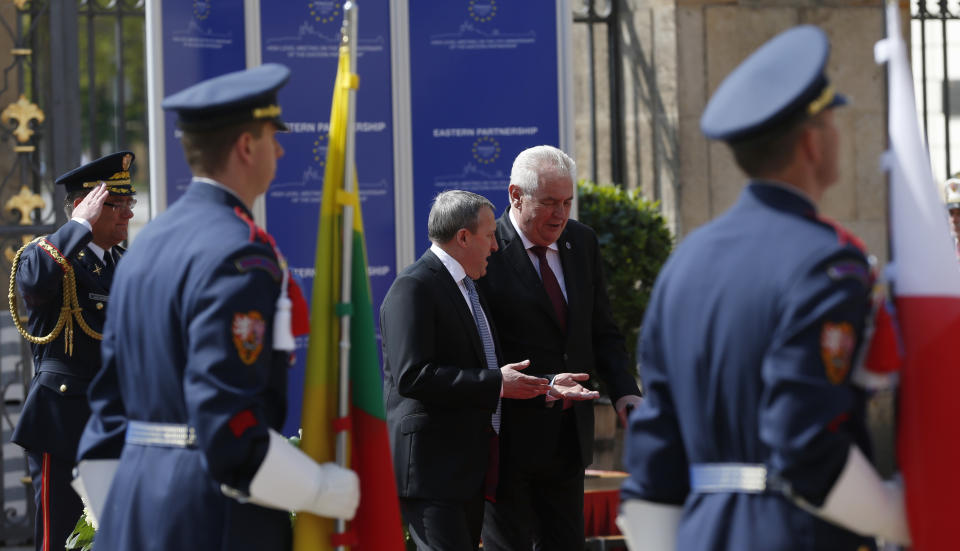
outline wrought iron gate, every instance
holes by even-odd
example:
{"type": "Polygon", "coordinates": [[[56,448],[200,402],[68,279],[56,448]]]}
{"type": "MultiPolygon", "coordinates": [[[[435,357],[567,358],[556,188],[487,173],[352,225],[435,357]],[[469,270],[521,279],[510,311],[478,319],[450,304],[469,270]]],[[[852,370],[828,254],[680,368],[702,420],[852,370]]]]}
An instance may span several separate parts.
{"type": "Polygon", "coordinates": [[[624,184],[624,129],[622,113],[623,97],[623,81],[621,51],[621,39],[618,32],[620,11],[620,0],[575,0],[573,4],[574,33],[585,33],[584,40],[586,47],[587,62],[585,66],[577,64],[574,72],[587,71],[586,75],[575,74],[575,78],[584,78],[587,85],[585,103],[588,107],[589,171],[578,175],[597,183],[607,183],[624,184]],[[600,149],[608,149],[610,158],[609,169],[600,167],[599,153],[600,149]],[[600,136],[602,127],[608,125],[607,136],[600,136]],[[598,90],[605,91],[609,97],[603,98],[599,97],[598,90]]]}
{"type": "Polygon", "coordinates": [[[957,119],[960,114],[960,41],[949,39],[960,35],[960,0],[917,0],[911,4],[911,16],[912,62],[925,139],[931,156],[934,175],[941,182],[960,169],[960,158],[955,150],[960,143],[957,133],[957,119]]]}
{"type": "MultiPolygon", "coordinates": [[[[0,272],[5,283],[15,251],[34,236],[51,232],[66,220],[61,207],[65,193],[52,184],[56,176],[103,154],[120,149],[132,149],[142,161],[134,178],[144,185],[146,177],[146,130],[144,52],[144,0],[0,0],[0,67],[4,67],[0,81],[0,272]]],[[[33,538],[34,503],[22,449],[8,442],[34,371],[30,351],[17,332],[5,311],[0,322],[0,439],[0,462],[3,466],[3,490],[0,494],[0,544],[28,542],[33,538]]]]}

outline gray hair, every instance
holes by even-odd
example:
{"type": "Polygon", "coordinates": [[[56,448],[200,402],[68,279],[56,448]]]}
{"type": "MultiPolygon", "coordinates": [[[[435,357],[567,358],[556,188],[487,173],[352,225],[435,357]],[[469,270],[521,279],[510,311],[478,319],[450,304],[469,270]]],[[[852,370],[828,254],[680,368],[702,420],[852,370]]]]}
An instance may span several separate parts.
{"type": "Polygon", "coordinates": [[[450,190],[439,193],[434,199],[428,218],[428,235],[431,241],[438,244],[443,244],[452,240],[460,229],[466,229],[472,233],[476,232],[479,222],[478,218],[482,208],[486,207],[495,212],[493,204],[483,196],[471,192],[460,190],[450,190]]]}
{"type": "Polygon", "coordinates": [[[78,190],[67,193],[64,199],[63,208],[67,218],[68,219],[72,218],[72,214],[74,210],[74,201],[78,198],[83,198],[93,190],[78,190]]]}
{"type": "Polygon", "coordinates": [[[547,145],[540,145],[522,151],[515,159],[512,167],[509,184],[517,186],[526,196],[532,196],[538,188],[541,174],[547,173],[570,177],[571,181],[576,182],[576,165],[573,159],[561,150],[555,147],[547,145]]]}

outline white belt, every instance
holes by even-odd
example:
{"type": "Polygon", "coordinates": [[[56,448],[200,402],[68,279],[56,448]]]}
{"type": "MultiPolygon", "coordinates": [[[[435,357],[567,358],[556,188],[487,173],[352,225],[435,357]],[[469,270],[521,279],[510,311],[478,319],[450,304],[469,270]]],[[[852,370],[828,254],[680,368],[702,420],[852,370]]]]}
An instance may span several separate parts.
{"type": "Polygon", "coordinates": [[[722,463],[711,463],[709,464],[695,464],[690,466],[690,483],[691,491],[697,493],[737,492],[742,493],[764,493],[769,487],[766,465],[758,464],[722,463]]]}
{"type": "Polygon", "coordinates": [[[186,448],[195,447],[197,439],[195,429],[187,425],[148,422],[131,420],[127,422],[126,443],[145,446],[176,447],[186,448]]]}

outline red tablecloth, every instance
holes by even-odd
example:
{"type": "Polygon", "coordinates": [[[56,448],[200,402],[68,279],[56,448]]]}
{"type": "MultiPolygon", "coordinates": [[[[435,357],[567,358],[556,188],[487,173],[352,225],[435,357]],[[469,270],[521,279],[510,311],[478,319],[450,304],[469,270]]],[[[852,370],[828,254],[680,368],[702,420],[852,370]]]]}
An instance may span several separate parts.
{"type": "Polygon", "coordinates": [[[588,470],[585,482],[584,505],[585,537],[612,536],[621,535],[616,523],[619,506],[619,490],[626,473],[611,471],[598,471],[588,470]]]}
{"type": "Polygon", "coordinates": [[[584,493],[584,505],[585,537],[590,537],[620,535],[620,531],[616,525],[616,518],[618,514],[619,500],[619,490],[607,490],[605,491],[589,491],[584,493]]]}

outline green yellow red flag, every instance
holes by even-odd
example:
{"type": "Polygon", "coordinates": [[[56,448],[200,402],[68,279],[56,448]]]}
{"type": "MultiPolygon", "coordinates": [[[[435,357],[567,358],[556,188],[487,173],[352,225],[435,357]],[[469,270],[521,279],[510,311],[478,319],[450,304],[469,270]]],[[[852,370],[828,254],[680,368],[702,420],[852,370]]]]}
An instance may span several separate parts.
{"type": "Polygon", "coordinates": [[[307,355],[301,426],[303,431],[300,448],[317,461],[333,461],[336,456],[336,429],[348,430],[348,466],[356,471],[360,477],[361,497],[357,514],[345,533],[337,533],[334,521],[309,514],[297,515],[294,532],[294,551],[321,551],[343,545],[355,551],[402,551],[404,547],[395,481],[393,475],[385,415],[362,220],[355,179],[350,191],[344,190],[344,172],[352,158],[347,146],[350,129],[350,91],[357,88],[358,78],[351,70],[349,45],[342,45],[340,52],[331,111],[328,145],[319,223],[311,311],[311,328],[307,355]],[[343,353],[349,354],[350,412],[348,419],[339,419],[337,411],[340,360],[343,353]],[[342,265],[344,231],[352,232],[352,262],[346,271],[342,265]],[[349,347],[344,350],[340,347],[341,315],[351,315],[349,347]],[[342,278],[351,278],[351,296],[346,300],[341,298],[342,278]],[[343,228],[344,207],[353,207],[352,228],[343,228]]]}

